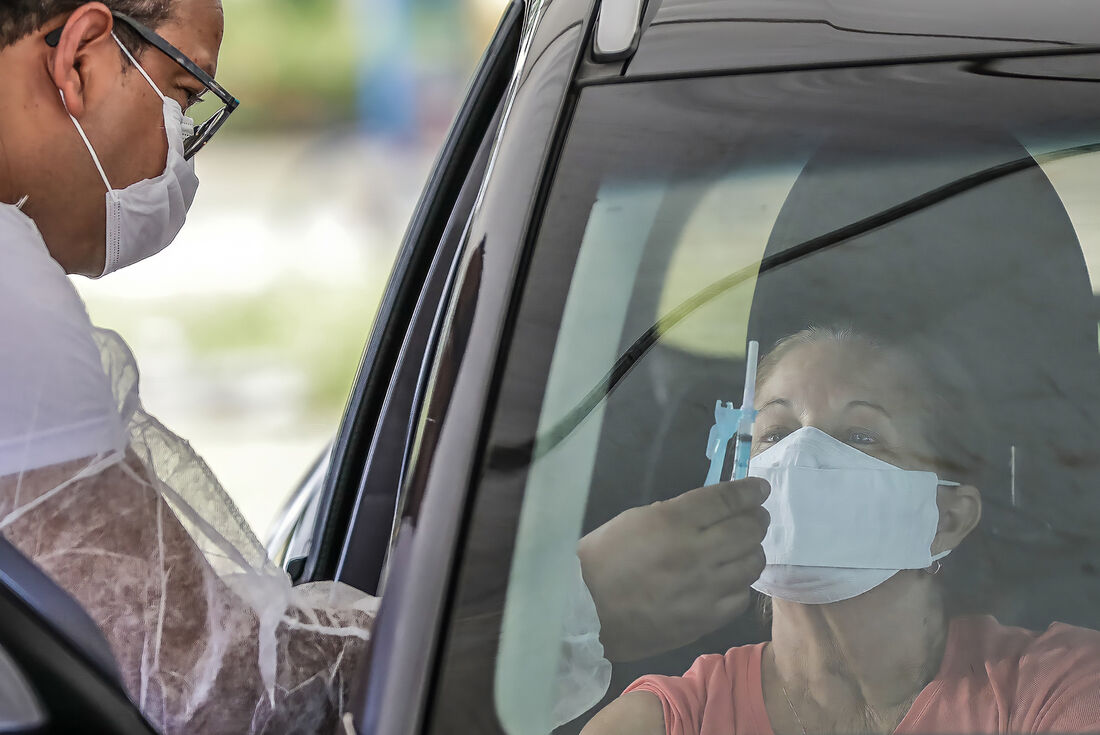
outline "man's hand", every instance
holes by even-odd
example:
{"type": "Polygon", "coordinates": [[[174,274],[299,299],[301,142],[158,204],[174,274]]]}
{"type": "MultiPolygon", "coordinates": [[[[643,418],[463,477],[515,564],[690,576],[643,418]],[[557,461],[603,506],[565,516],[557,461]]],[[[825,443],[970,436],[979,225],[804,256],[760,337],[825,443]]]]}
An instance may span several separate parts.
{"type": "Polygon", "coordinates": [[[581,539],[578,548],[584,579],[595,602],[601,623],[601,640],[609,661],[632,661],[687,644],[743,613],[750,599],[750,586],[764,569],[765,559],[761,544],[769,523],[769,515],[761,505],[770,492],[767,482],[756,477],[694,489],[676,498],[625,511],[581,539]]]}

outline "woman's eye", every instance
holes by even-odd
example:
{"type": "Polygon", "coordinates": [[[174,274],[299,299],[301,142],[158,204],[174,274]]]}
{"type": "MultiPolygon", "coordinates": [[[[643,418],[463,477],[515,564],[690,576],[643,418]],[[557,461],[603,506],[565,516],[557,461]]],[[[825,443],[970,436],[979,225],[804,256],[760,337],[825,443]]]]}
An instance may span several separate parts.
{"type": "Polygon", "coordinates": [[[772,429],[769,429],[762,433],[759,441],[762,443],[775,443],[780,441],[790,433],[787,429],[772,429]]]}
{"type": "Polygon", "coordinates": [[[849,432],[847,443],[858,445],[868,445],[877,443],[878,437],[871,432],[857,429],[854,429],[849,432]]]}

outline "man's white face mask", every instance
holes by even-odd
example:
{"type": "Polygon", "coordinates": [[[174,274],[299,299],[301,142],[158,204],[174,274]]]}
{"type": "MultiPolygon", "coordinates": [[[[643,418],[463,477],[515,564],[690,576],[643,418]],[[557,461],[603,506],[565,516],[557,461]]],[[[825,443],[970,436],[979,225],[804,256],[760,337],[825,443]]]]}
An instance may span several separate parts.
{"type": "Polygon", "coordinates": [[[138,262],[159,252],[172,242],[184,224],[187,212],[193,201],[199,184],[192,162],[183,158],[183,140],[194,131],[193,121],[185,115],[177,102],[163,95],[151,78],[115,35],[111,33],[120,48],[162,100],[164,124],[168,143],[168,150],[165,171],[157,177],[140,181],[120,190],[111,186],[96,153],[78,121],[69,113],[70,118],[88,149],[106,188],[106,258],[102,276],[138,262]]]}
{"type": "Polygon", "coordinates": [[[904,569],[923,569],[950,552],[946,551],[933,557],[929,549],[937,531],[939,515],[936,499],[938,485],[955,486],[959,483],[938,480],[936,473],[904,470],[860,451],[815,428],[804,426],[751,459],[749,475],[768,480],[772,492],[764,504],[771,516],[771,523],[763,543],[767,564],[759,580],[751,586],[764,595],[806,604],[821,604],[845,600],[867,592],[904,569]]]}

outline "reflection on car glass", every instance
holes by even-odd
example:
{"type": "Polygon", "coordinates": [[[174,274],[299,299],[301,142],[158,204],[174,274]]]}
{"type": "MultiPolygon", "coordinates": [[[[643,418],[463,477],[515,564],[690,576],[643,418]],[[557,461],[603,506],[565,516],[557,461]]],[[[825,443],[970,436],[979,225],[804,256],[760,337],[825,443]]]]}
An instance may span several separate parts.
{"type": "MultiPolygon", "coordinates": [[[[1100,455],[1096,440],[1100,400],[1100,371],[1093,294],[1077,234],[1045,172],[1012,136],[986,131],[963,156],[937,156],[936,144],[905,140],[876,146],[838,136],[820,147],[806,164],[784,202],[761,261],[766,264],[756,282],[746,333],[773,348],[759,364],[752,474],[770,481],[770,523],[763,545],[768,565],[752,587],[763,596],[759,642],[703,654],[684,676],[643,676],[595,721],[617,720],[656,695],[674,733],[913,731],[976,731],[1075,731],[1100,730],[1100,634],[1094,589],[1100,545],[1100,455]],[[809,258],[789,257],[824,231],[847,234],[809,258]]],[[[1090,145],[1059,149],[1044,163],[1097,149],[1090,145]]]]}
{"type": "Polygon", "coordinates": [[[1100,142],[1064,148],[1035,156],[1026,155],[971,173],[865,217],[767,255],[758,263],[753,263],[715,281],[683,301],[641,334],[616,361],[601,380],[557,424],[539,436],[512,446],[494,446],[492,460],[495,466],[506,467],[525,466],[556,447],[608,396],[655,344],[686,318],[733,288],[765,273],[870,232],[978,187],[1016,173],[1065,158],[1100,151],[1100,142]]]}

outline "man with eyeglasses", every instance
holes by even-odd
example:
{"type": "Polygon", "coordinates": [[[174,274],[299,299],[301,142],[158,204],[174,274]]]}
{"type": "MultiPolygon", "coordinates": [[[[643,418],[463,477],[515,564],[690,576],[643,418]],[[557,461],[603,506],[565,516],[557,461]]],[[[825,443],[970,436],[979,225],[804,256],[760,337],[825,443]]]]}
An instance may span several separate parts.
{"type": "Polygon", "coordinates": [[[0,7],[0,72],[3,96],[0,100],[0,173],[0,201],[15,204],[36,224],[51,255],[66,271],[96,278],[156,252],[176,235],[197,187],[191,159],[221,126],[238,102],[213,79],[222,32],[222,9],[216,0],[116,0],[109,5],[64,0],[22,1],[0,7]],[[197,125],[185,113],[205,95],[220,97],[223,104],[210,119],[197,125]],[[138,213],[139,204],[155,209],[138,213]]]}
{"type": "Polygon", "coordinates": [[[198,186],[192,160],[238,104],[214,79],[223,23],[219,0],[3,0],[0,4],[0,533],[72,595],[99,625],[110,646],[129,696],[160,732],[199,734],[334,732],[372,622],[377,600],[337,585],[292,588],[286,575],[268,561],[262,547],[202,460],[140,407],[134,360],[118,335],[93,328],[67,273],[97,278],[157,253],[176,238],[198,186]],[[222,101],[214,115],[194,122],[188,112],[204,94],[222,101]]]}

